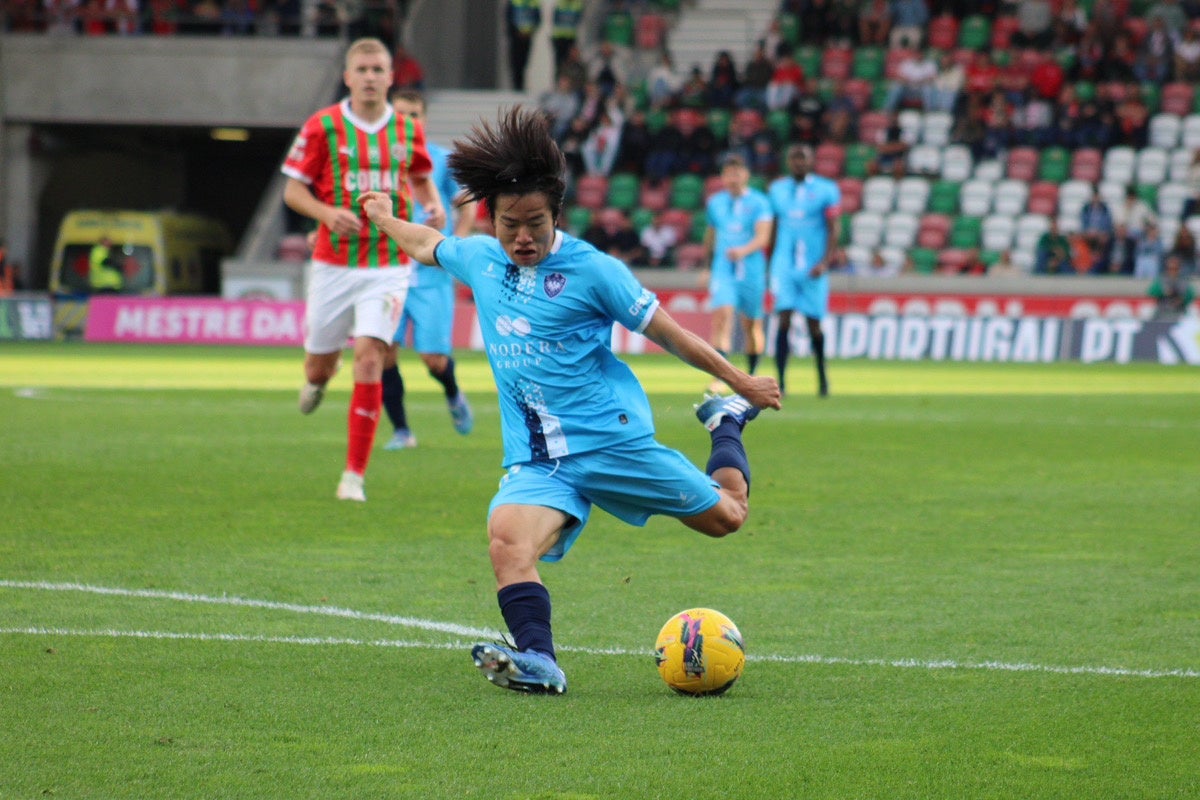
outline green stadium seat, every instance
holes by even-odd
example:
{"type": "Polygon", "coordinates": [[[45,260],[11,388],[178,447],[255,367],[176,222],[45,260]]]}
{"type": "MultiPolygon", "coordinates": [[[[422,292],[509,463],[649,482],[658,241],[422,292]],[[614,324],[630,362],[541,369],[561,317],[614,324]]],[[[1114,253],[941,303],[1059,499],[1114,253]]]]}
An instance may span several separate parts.
{"type": "Polygon", "coordinates": [[[794,47],[799,43],[801,31],[800,20],[796,15],[788,13],[783,13],[778,16],[779,26],[779,31],[781,39],[794,47]]]}
{"type": "Polygon", "coordinates": [[[1097,93],[1096,86],[1092,81],[1081,80],[1074,83],[1075,92],[1077,99],[1081,102],[1087,102],[1096,99],[1097,93]]]}
{"type": "Polygon", "coordinates": [[[632,15],[627,12],[615,12],[608,15],[605,20],[604,27],[604,41],[617,45],[632,47],[634,42],[634,24],[632,15]]]}
{"type": "Polygon", "coordinates": [[[814,78],[821,75],[822,59],[822,53],[820,49],[809,46],[797,48],[794,53],[795,59],[804,72],[806,78],[814,78]]]}
{"type": "Polygon", "coordinates": [[[690,211],[694,211],[702,207],[704,200],[704,182],[701,177],[691,174],[684,174],[675,177],[672,181],[671,188],[671,207],[690,211]]]}
{"type": "Polygon", "coordinates": [[[991,23],[988,17],[980,15],[973,15],[963,18],[959,33],[959,47],[978,51],[988,47],[991,42],[991,23]]]}
{"type": "Polygon", "coordinates": [[[696,243],[702,242],[707,226],[707,217],[706,213],[702,211],[697,211],[693,216],[689,237],[689,241],[696,243]]]}
{"type": "Polygon", "coordinates": [[[1070,168],[1071,156],[1069,151],[1061,147],[1049,147],[1042,150],[1038,169],[1038,179],[1055,183],[1062,183],[1070,177],[1070,168]]]}
{"type": "Polygon", "coordinates": [[[884,51],[881,47],[859,47],[855,49],[852,65],[852,77],[877,81],[884,77],[885,58],[884,51]]]}
{"type": "Polygon", "coordinates": [[[846,158],[843,169],[844,176],[863,179],[867,177],[869,166],[875,157],[875,149],[871,146],[860,142],[846,146],[846,158]]]}
{"type": "Polygon", "coordinates": [[[635,231],[639,234],[654,221],[655,213],[648,209],[639,207],[632,210],[630,217],[631,223],[635,231]]]}
{"type": "Polygon", "coordinates": [[[1138,197],[1149,205],[1152,209],[1157,207],[1157,201],[1159,186],[1152,184],[1140,184],[1136,186],[1136,192],[1138,197]]]}
{"type": "Polygon", "coordinates": [[[590,227],[593,214],[592,210],[581,206],[570,206],[567,211],[567,226],[570,233],[580,238],[586,230],[590,227]]]}
{"type": "Polygon", "coordinates": [[[932,183],[927,211],[934,213],[952,215],[958,212],[958,202],[961,186],[959,182],[943,180],[938,180],[932,183]]]}
{"type": "Polygon", "coordinates": [[[771,111],[767,114],[765,122],[767,128],[773,132],[779,142],[788,142],[791,138],[792,118],[789,112],[783,109],[777,109],[771,111]]]}
{"type": "Polygon", "coordinates": [[[937,252],[928,248],[917,247],[911,249],[909,253],[912,260],[915,272],[919,274],[931,274],[936,271],[937,261],[937,252]]]}
{"type": "Polygon", "coordinates": [[[954,218],[952,225],[948,244],[949,248],[964,249],[971,249],[980,247],[982,235],[982,217],[959,216],[954,218]]]}
{"type": "Polygon", "coordinates": [[[609,206],[628,212],[637,206],[640,189],[640,179],[632,173],[615,173],[610,176],[607,202],[609,206]]]}
{"type": "Polygon", "coordinates": [[[651,110],[647,113],[646,120],[648,130],[652,133],[656,133],[663,129],[667,124],[669,120],[669,115],[667,111],[661,108],[651,110]]]}
{"type": "Polygon", "coordinates": [[[715,107],[709,109],[707,113],[707,124],[712,133],[719,143],[725,142],[728,138],[732,117],[730,109],[715,107]]]}

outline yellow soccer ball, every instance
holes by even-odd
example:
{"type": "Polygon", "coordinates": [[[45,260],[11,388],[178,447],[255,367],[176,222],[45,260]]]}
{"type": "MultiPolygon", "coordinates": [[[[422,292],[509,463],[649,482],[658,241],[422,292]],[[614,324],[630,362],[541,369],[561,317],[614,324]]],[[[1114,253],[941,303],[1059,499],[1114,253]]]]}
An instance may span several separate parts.
{"type": "Polygon", "coordinates": [[[717,695],[727,691],[742,674],[745,662],[745,653],[742,635],[731,619],[722,613],[709,608],[694,608],[678,612],[668,620],[659,633],[655,645],[655,656],[658,670],[665,683],[677,692],[690,695],[717,695]]]}

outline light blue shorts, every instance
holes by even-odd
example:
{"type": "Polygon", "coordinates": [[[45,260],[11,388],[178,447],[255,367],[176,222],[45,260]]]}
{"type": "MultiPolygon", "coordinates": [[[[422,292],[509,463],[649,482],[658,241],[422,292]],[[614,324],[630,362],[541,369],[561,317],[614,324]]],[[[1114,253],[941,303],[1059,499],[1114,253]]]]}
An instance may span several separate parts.
{"type": "Polygon", "coordinates": [[[829,281],[827,272],[816,278],[810,278],[806,272],[802,273],[797,270],[788,270],[772,277],[772,287],[775,311],[796,311],[807,317],[823,319],[827,312],[829,300],[829,281]]]}
{"type": "Polygon", "coordinates": [[[680,453],[648,437],[600,451],[568,456],[556,460],[531,462],[511,466],[500,482],[500,486],[489,507],[489,517],[497,506],[511,504],[544,506],[562,511],[576,520],[565,528],[552,550],[542,557],[542,561],[558,561],[566,554],[586,525],[593,504],[631,525],[644,526],[651,515],[657,514],[679,518],[697,515],[716,505],[720,498],[716,483],[680,453]]]}
{"type": "Polygon", "coordinates": [[[737,279],[731,275],[719,274],[715,270],[709,286],[710,306],[714,309],[732,305],[738,314],[753,320],[762,319],[765,313],[765,304],[766,278],[761,274],[747,276],[741,279],[737,279]]]}
{"type": "Polygon", "coordinates": [[[423,286],[419,284],[410,286],[394,341],[402,346],[410,346],[416,353],[450,355],[452,350],[452,336],[454,320],[454,287],[450,282],[445,285],[423,286]]]}

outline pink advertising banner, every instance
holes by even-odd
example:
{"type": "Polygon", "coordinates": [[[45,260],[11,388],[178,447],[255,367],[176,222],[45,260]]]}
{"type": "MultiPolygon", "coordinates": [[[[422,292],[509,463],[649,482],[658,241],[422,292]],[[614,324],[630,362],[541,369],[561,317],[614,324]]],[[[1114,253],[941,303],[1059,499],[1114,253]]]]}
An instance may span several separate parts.
{"type": "Polygon", "coordinates": [[[219,344],[303,346],[305,303],[274,301],[229,301],[218,298],[164,298],[111,296],[100,295],[90,298],[85,339],[94,342],[127,342],[169,344],[219,344]]]}

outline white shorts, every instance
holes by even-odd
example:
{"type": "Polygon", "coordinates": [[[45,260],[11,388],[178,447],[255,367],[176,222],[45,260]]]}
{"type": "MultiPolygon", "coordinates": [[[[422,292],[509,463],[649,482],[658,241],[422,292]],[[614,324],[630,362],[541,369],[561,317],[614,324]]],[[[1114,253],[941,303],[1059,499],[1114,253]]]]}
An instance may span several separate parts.
{"type": "Polygon", "coordinates": [[[345,349],[348,338],[371,337],[390,343],[397,329],[406,298],[411,266],[376,268],[357,268],[337,267],[313,261],[310,268],[307,294],[305,352],[325,355],[345,349]]]}

